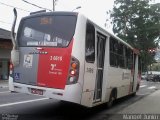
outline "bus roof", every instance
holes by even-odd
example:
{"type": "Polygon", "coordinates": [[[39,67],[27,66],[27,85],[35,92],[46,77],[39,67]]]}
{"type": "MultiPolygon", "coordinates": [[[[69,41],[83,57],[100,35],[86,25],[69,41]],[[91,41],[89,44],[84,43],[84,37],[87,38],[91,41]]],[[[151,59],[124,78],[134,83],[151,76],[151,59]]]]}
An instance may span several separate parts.
{"type": "Polygon", "coordinates": [[[24,19],[31,18],[32,17],[36,17],[44,15],[48,16],[46,15],[64,15],[71,16],[69,15],[73,16],[71,15],[76,16],[79,14],[76,12],[67,12],[61,11],[57,11],[55,12],[38,12],[36,13],[35,11],[35,14],[30,14],[30,15],[23,18],[24,19]]]}
{"type": "Polygon", "coordinates": [[[76,12],[71,12],[61,11],[58,11],[54,12],[37,12],[36,14],[32,14],[21,19],[28,19],[26,18],[36,17],[44,15],[68,15],[66,16],[72,15],[70,16],[74,15],[72,16],[78,16],[79,15],[84,17],[93,23],[94,25],[95,26],[99,29],[103,31],[104,33],[108,34],[112,37],[116,39],[130,48],[137,54],[139,53],[138,50],[137,50],[130,45],[126,42],[118,37],[112,33],[102,28],[95,23],[84,15],[80,13],[76,12]]]}

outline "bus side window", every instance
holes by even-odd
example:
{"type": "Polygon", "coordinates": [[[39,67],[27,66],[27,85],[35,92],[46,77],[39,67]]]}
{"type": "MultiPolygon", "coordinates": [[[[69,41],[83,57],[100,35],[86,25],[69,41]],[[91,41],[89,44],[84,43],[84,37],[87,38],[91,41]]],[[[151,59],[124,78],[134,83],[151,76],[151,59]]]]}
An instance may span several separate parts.
{"type": "Polygon", "coordinates": [[[94,26],[90,23],[88,21],[86,31],[86,47],[85,45],[86,49],[85,47],[85,53],[86,57],[85,57],[87,62],[92,63],[94,63],[95,59],[95,30],[94,26]]]}
{"type": "Polygon", "coordinates": [[[127,48],[126,51],[126,55],[127,67],[128,69],[132,69],[133,65],[133,53],[131,49],[127,48]]]}
{"type": "Polygon", "coordinates": [[[113,67],[118,67],[119,62],[118,51],[118,40],[117,42],[114,38],[110,37],[110,65],[113,67]]]}
{"type": "Polygon", "coordinates": [[[125,62],[124,49],[124,45],[121,43],[119,43],[118,55],[119,59],[119,67],[124,68],[125,68],[125,62]]]}

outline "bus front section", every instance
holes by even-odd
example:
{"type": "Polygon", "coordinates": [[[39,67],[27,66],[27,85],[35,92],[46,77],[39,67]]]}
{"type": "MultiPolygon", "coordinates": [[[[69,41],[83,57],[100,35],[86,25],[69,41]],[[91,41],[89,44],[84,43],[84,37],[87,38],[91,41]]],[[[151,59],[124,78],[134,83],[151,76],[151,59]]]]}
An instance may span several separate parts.
{"type": "Polygon", "coordinates": [[[72,102],[76,103],[80,103],[80,94],[81,88],[79,84],[77,84],[79,75],[79,68],[80,64],[78,60],[72,54],[72,50],[74,39],[74,35],[76,26],[77,18],[77,13],[62,13],[56,12],[54,13],[42,13],[26,17],[21,20],[17,35],[17,41],[19,48],[20,53],[19,58],[19,65],[13,67],[11,64],[11,73],[9,81],[9,87],[11,91],[14,91],[24,93],[40,95],[50,98],[54,98],[58,99],[72,102]],[[75,100],[73,96],[78,93],[79,95],[75,100]]]}

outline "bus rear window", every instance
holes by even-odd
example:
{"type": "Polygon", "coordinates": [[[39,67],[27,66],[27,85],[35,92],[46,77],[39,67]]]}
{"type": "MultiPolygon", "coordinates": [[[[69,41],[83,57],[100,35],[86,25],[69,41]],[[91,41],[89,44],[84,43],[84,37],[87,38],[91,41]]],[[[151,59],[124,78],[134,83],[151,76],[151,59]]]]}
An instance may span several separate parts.
{"type": "Polygon", "coordinates": [[[18,42],[21,47],[32,46],[44,46],[63,47],[67,47],[69,44],[73,36],[75,31],[76,21],[76,16],[42,16],[40,17],[33,17],[25,19],[21,22],[19,31],[17,36],[18,42]]]}

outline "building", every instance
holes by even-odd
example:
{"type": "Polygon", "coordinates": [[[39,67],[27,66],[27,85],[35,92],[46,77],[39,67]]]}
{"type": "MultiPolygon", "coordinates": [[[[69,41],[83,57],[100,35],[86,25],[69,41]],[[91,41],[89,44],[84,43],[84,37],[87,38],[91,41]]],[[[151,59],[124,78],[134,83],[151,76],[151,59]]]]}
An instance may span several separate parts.
{"type": "Polygon", "coordinates": [[[11,36],[11,32],[0,28],[0,80],[7,80],[9,75],[9,70],[10,60],[10,56],[12,55],[10,55],[12,47],[11,36]]]}

